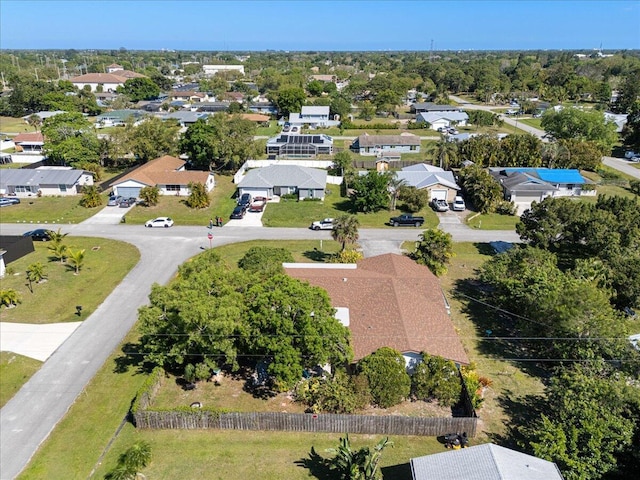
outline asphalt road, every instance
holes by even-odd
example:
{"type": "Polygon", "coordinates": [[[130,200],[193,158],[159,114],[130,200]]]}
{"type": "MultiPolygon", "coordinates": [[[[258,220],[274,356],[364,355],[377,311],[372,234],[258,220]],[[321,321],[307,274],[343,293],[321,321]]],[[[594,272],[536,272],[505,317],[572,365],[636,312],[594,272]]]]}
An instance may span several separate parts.
{"type": "Polygon", "coordinates": [[[639,164],[631,162],[629,160],[612,157],[603,157],[603,163],[606,165],[622,172],[633,177],[640,179],[640,169],[633,167],[639,164]]]}

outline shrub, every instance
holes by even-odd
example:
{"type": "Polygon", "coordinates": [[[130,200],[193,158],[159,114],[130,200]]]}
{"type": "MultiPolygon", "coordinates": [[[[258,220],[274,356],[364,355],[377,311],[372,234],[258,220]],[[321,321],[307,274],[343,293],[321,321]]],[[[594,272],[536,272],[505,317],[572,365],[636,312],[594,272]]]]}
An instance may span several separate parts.
{"type": "Polygon", "coordinates": [[[195,379],[199,381],[205,381],[211,378],[212,371],[209,365],[204,362],[202,362],[195,365],[195,372],[194,370],[195,379]]]}
{"type": "Polygon", "coordinates": [[[295,400],[308,406],[310,411],[314,413],[352,413],[367,406],[370,402],[370,395],[366,378],[359,376],[350,376],[342,370],[338,370],[333,377],[313,377],[297,384],[294,393],[295,400]]]}
{"type": "Polygon", "coordinates": [[[497,214],[503,215],[507,215],[511,216],[515,215],[517,209],[516,205],[511,201],[501,200],[495,203],[495,210],[497,214]]]}
{"type": "Polygon", "coordinates": [[[406,371],[405,362],[404,358],[400,352],[388,347],[382,347],[373,353],[365,357],[359,362],[358,367],[359,371],[366,377],[369,383],[371,395],[375,404],[383,408],[387,408],[396,405],[402,401],[410,395],[411,380],[406,371]]]}
{"type": "Polygon", "coordinates": [[[418,364],[412,377],[412,388],[413,394],[416,398],[424,400],[434,397],[442,406],[451,406],[457,404],[462,389],[458,372],[453,362],[438,356],[433,356],[423,353],[423,361],[418,364]]]}
{"type": "Polygon", "coordinates": [[[292,263],[294,259],[291,253],[287,250],[282,248],[262,247],[251,247],[238,262],[238,266],[244,270],[255,273],[259,273],[270,276],[279,273],[284,273],[282,264],[287,262],[292,263]]]}
{"type": "Polygon", "coordinates": [[[363,258],[363,254],[356,250],[345,250],[338,252],[330,257],[328,263],[356,263],[363,258]]]}
{"type": "Polygon", "coordinates": [[[195,383],[196,379],[196,368],[194,364],[189,363],[185,367],[183,376],[186,381],[190,383],[195,383]]]}
{"type": "Polygon", "coordinates": [[[388,123],[366,124],[355,124],[347,120],[341,121],[341,129],[368,130],[381,130],[398,129],[399,125],[396,123],[388,123]]]}
{"type": "Polygon", "coordinates": [[[158,187],[154,186],[146,186],[141,189],[139,193],[140,198],[142,199],[147,206],[153,206],[157,205],[159,198],[159,191],[158,187]]]}
{"type": "Polygon", "coordinates": [[[640,195],[640,180],[631,180],[630,183],[630,191],[636,195],[640,195]]]}
{"type": "Polygon", "coordinates": [[[210,204],[210,200],[205,187],[202,183],[194,182],[190,182],[189,185],[190,193],[186,201],[186,205],[190,208],[200,209],[207,208],[210,204]]]}
{"type": "Polygon", "coordinates": [[[296,193],[291,193],[289,194],[285,194],[280,196],[280,199],[286,201],[290,200],[294,200],[297,201],[298,199],[298,194],[296,193]]]}
{"type": "Polygon", "coordinates": [[[472,406],[476,409],[480,407],[484,400],[482,397],[482,390],[483,386],[481,382],[478,374],[475,370],[475,364],[461,367],[461,373],[471,400],[472,406]]]}

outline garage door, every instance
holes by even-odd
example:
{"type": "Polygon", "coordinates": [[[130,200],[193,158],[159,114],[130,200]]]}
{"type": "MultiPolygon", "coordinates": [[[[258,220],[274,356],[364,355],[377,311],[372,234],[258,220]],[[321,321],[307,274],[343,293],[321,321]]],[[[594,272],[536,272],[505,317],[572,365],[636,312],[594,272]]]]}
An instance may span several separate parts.
{"type": "Polygon", "coordinates": [[[432,189],[431,192],[431,200],[436,199],[447,200],[447,190],[445,189],[432,189]]]}
{"type": "Polygon", "coordinates": [[[268,190],[266,189],[254,188],[256,189],[250,188],[241,188],[243,189],[239,189],[239,195],[241,195],[244,193],[249,193],[254,198],[259,196],[268,198],[269,197],[268,190]]]}
{"type": "Polygon", "coordinates": [[[123,197],[127,198],[131,197],[138,198],[141,188],[142,187],[117,187],[117,192],[113,192],[123,197]]]}
{"type": "Polygon", "coordinates": [[[519,194],[511,198],[517,203],[530,203],[533,201],[541,202],[541,196],[538,192],[537,194],[529,195],[523,194],[519,194]]]}

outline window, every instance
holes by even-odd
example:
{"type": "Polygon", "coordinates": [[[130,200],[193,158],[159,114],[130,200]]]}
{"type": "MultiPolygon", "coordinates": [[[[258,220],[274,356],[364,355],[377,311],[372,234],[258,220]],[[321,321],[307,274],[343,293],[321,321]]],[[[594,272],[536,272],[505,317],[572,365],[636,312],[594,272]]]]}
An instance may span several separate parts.
{"type": "Polygon", "coordinates": [[[176,192],[181,190],[181,186],[179,185],[166,185],[165,189],[167,190],[165,191],[171,191],[176,192]]]}
{"type": "Polygon", "coordinates": [[[67,186],[64,184],[60,184],[58,185],[60,192],[67,192],[67,186]]]}
{"type": "Polygon", "coordinates": [[[19,185],[15,187],[14,192],[17,193],[36,193],[39,189],[35,186],[21,186],[19,185]]]}
{"type": "Polygon", "coordinates": [[[411,151],[415,151],[417,148],[417,146],[415,145],[411,145],[410,148],[411,151]]]}

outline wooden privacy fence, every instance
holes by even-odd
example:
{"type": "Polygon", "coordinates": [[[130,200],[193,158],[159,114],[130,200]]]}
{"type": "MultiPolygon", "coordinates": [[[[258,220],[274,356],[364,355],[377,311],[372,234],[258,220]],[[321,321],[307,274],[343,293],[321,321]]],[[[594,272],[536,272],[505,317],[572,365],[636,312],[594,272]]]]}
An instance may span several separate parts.
{"type": "Polygon", "coordinates": [[[369,416],[342,414],[300,414],[272,412],[220,413],[212,411],[194,409],[190,411],[164,411],[140,410],[134,414],[134,422],[137,428],[150,429],[213,429],[290,431],[344,433],[431,436],[440,436],[449,433],[459,433],[466,432],[469,437],[475,436],[477,417],[458,417],[436,418],[413,417],[389,415],[385,416],[369,416]]]}

